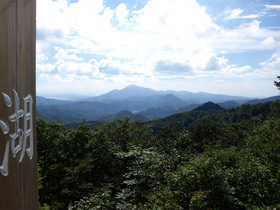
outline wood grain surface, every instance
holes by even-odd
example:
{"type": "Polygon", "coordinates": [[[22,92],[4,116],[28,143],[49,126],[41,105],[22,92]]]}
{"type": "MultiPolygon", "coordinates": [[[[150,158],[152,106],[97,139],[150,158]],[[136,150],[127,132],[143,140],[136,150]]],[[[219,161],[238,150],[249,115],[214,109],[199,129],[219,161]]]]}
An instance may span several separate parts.
{"type": "MultiPolygon", "coordinates": [[[[9,126],[9,133],[4,134],[3,129],[0,128],[0,166],[3,165],[3,161],[6,150],[6,145],[9,144],[8,169],[8,174],[4,175],[0,173],[0,209],[38,209],[38,195],[37,172],[36,135],[36,119],[35,66],[36,26],[36,0],[0,0],[0,120],[4,123],[9,126]],[[27,112],[32,113],[32,121],[28,120],[25,129],[31,129],[33,136],[33,146],[34,152],[31,159],[24,151],[22,161],[20,161],[20,157],[25,145],[21,146],[20,150],[14,158],[11,150],[12,146],[11,142],[11,134],[16,133],[16,122],[13,121],[11,116],[15,113],[16,98],[15,91],[18,93],[19,105],[20,109],[24,110],[24,97],[31,96],[33,100],[31,109],[27,107],[27,112]],[[9,108],[4,99],[3,93],[10,97],[12,104],[9,108]],[[32,127],[28,124],[33,121],[32,127]]],[[[24,117],[21,115],[17,124],[20,129],[24,131],[24,117]]],[[[30,135],[26,142],[25,148],[30,148],[30,135]]],[[[15,141],[19,145],[20,135],[15,141]]],[[[30,105],[30,102],[25,104],[30,105]]],[[[21,136],[22,134],[18,131],[21,136]]]]}

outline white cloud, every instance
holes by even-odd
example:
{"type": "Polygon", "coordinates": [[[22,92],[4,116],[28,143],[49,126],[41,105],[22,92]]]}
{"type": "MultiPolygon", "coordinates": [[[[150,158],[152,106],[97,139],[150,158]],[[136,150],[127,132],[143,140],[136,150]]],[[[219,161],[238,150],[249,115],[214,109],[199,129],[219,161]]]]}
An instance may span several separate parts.
{"type": "Polygon", "coordinates": [[[38,43],[37,41],[36,46],[36,63],[45,62],[49,61],[48,60],[48,57],[46,53],[48,46],[49,45],[42,43],[38,43]]]}
{"type": "Polygon", "coordinates": [[[63,48],[59,47],[55,47],[56,52],[57,50],[57,55],[56,53],[55,58],[59,59],[68,60],[80,61],[84,59],[80,57],[79,57],[75,54],[74,53],[70,54],[68,53],[72,53],[70,52],[74,50],[64,50],[63,48]]]}
{"type": "Polygon", "coordinates": [[[120,25],[124,25],[123,24],[127,23],[127,19],[129,12],[129,10],[128,10],[126,5],[123,3],[121,3],[116,9],[115,14],[116,18],[119,22],[120,25]]]}
{"type": "Polygon", "coordinates": [[[224,19],[255,19],[263,16],[267,13],[265,12],[259,12],[255,14],[245,15],[241,15],[244,11],[239,8],[236,9],[230,10],[226,10],[224,13],[229,16],[224,17],[226,18],[224,19]]]}
{"type": "Polygon", "coordinates": [[[217,30],[218,26],[214,24],[209,16],[205,13],[205,8],[200,6],[195,0],[174,0],[176,1],[168,0],[154,0],[149,2],[142,10],[136,12],[138,14],[135,18],[137,24],[136,29],[149,32],[156,33],[163,33],[163,34],[175,36],[174,38],[182,38],[186,39],[193,38],[194,35],[201,36],[209,35],[217,30]]]}
{"type": "Polygon", "coordinates": [[[114,28],[110,25],[110,21],[114,15],[114,11],[104,7],[103,0],[80,0],[76,3],[68,4],[67,0],[60,0],[56,1],[48,0],[39,0],[37,3],[37,40],[46,39],[50,40],[81,37],[88,38],[98,41],[102,42],[106,36],[105,32],[109,32],[114,28]]]}
{"type": "Polygon", "coordinates": [[[90,0],[82,0],[78,2],[80,3],[72,4],[69,9],[67,15],[76,14],[70,19],[73,19],[73,30],[78,33],[80,37],[89,39],[101,44],[105,44],[106,42],[114,32],[115,29],[112,26],[110,22],[114,15],[114,11],[108,8],[105,8],[102,0],[98,0],[94,1],[90,0]]]}
{"type": "Polygon", "coordinates": [[[37,3],[37,13],[36,11],[37,17],[36,16],[37,24],[37,40],[46,40],[63,39],[65,36],[69,31],[69,22],[67,22],[67,18],[63,15],[64,13],[65,8],[67,8],[67,1],[65,0],[54,1],[50,0],[39,0],[37,3]]]}
{"type": "Polygon", "coordinates": [[[67,61],[59,60],[56,64],[57,67],[56,67],[58,71],[62,74],[67,74],[86,75],[89,77],[91,77],[96,73],[97,69],[97,62],[95,62],[92,60],[89,62],[80,62],[67,61]]]}
{"type": "Polygon", "coordinates": [[[223,57],[219,57],[216,55],[211,55],[211,57],[209,57],[209,59],[203,69],[203,70],[208,71],[220,71],[224,70],[227,66],[228,59],[227,61],[227,59],[223,57]]]}
{"type": "Polygon", "coordinates": [[[43,81],[47,80],[51,80],[53,82],[59,82],[63,81],[63,78],[61,76],[57,75],[53,75],[42,73],[44,74],[40,74],[40,79],[45,80],[43,81]]]}
{"type": "Polygon", "coordinates": [[[174,62],[170,60],[159,60],[155,65],[155,73],[172,74],[170,75],[175,74],[179,75],[184,74],[191,71],[192,69],[189,64],[185,63],[174,62]]]}
{"type": "Polygon", "coordinates": [[[280,10],[280,5],[263,5],[267,8],[265,9],[272,10],[273,9],[280,10]]]}
{"type": "Polygon", "coordinates": [[[264,28],[260,27],[261,22],[255,20],[251,22],[242,24],[240,27],[233,29],[225,29],[221,30],[212,43],[214,49],[224,51],[228,53],[233,52],[238,52],[248,50],[262,50],[267,41],[272,41],[272,39],[276,40],[280,40],[280,30],[271,30],[264,28]],[[266,42],[263,41],[267,39],[266,42]]]}
{"type": "Polygon", "coordinates": [[[252,68],[251,67],[251,66],[248,65],[240,67],[235,67],[237,66],[233,65],[232,66],[231,65],[229,69],[228,67],[229,72],[230,72],[235,75],[235,74],[238,75],[243,74],[252,68]]]}
{"type": "Polygon", "coordinates": [[[209,54],[207,59],[202,62],[201,63],[194,71],[197,75],[201,75],[203,77],[207,76],[210,77],[214,77],[227,78],[232,77],[232,78],[236,77],[240,77],[240,75],[244,75],[244,74],[248,73],[249,70],[251,70],[251,66],[247,65],[243,66],[237,66],[233,64],[229,64],[229,60],[224,56],[220,56],[220,57],[215,54],[211,53],[213,54],[209,54]]]}
{"type": "Polygon", "coordinates": [[[275,49],[279,48],[280,44],[280,42],[276,42],[276,40],[271,36],[267,38],[262,41],[261,44],[266,49],[275,49]]]}
{"type": "Polygon", "coordinates": [[[273,54],[268,61],[262,62],[260,64],[262,67],[262,69],[256,71],[263,72],[269,73],[267,75],[272,75],[276,76],[274,77],[279,76],[280,72],[279,69],[280,71],[280,53],[278,52],[277,52],[273,54]]]}
{"type": "Polygon", "coordinates": [[[118,67],[118,63],[111,60],[106,60],[102,59],[99,63],[98,66],[99,72],[107,75],[119,75],[121,70],[119,66],[118,67]]]}
{"type": "Polygon", "coordinates": [[[239,9],[227,10],[225,11],[225,14],[229,15],[224,19],[232,19],[240,17],[240,16],[243,11],[244,10],[242,10],[238,8],[239,9]]]}
{"type": "Polygon", "coordinates": [[[53,72],[55,68],[53,64],[48,63],[46,64],[36,64],[36,72],[38,73],[42,73],[40,72],[45,73],[53,73],[53,72]]]}
{"type": "MultiPolygon", "coordinates": [[[[93,59],[88,62],[82,62],[66,61],[62,59],[58,59],[56,63],[52,64],[49,63],[45,64],[37,64],[36,67],[37,73],[42,74],[47,74],[45,73],[60,75],[58,74],[65,75],[75,74],[80,75],[86,75],[89,77],[91,77],[96,74],[98,63],[93,59]]],[[[52,77],[48,78],[51,79],[51,78],[52,77]]]]}

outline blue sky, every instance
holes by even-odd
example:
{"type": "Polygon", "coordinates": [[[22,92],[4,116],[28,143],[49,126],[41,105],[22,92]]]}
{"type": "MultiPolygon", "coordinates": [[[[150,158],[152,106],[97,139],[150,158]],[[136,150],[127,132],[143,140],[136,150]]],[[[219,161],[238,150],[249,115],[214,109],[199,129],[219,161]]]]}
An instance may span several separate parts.
{"type": "Polygon", "coordinates": [[[152,88],[156,90],[182,90],[196,92],[204,92],[253,97],[266,97],[280,94],[273,84],[280,72],[280,0],[234,0],[228,1],[220,0],[78,0],[37,0],[37,23],[36,64],[37,94],[42,95],[52,93],[70,93],[96,96],[114,89],[120,89],[132,84],[152,88]]]}

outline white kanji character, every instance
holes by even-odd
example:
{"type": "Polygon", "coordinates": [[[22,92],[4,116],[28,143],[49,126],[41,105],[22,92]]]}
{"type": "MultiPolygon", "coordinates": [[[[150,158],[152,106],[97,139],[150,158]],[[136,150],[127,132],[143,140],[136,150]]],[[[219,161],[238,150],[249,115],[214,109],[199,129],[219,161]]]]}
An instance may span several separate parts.
{"type": "Polygon", "coordinates": [[[15,129],[14,133],[10,134],[11,144],[11,149],[13,157],[15,158],[17,153],[22,149],[23,141],[23,132],[21,128],[19,128],[19,120],[22,116],[23,118],[23,110],[18,108],[20,107],[20,104],[19,97],[17,92],[13,89],[14,97],[14,113],[8,117],[10,121],[15,123],[15,129]],[[18,141],[15,140],[19,139],[18,140],[18,141]]]}
{"type": "Polygon", "coordinates": [[[23,98],[24,102],[24,121],[23,140],[23,145],[21,154],[19,163],[20,162],[21,162],[24,156],[25,152],[25,150],[30,159],[32,159],[33,155],[33,119],[32,108],[33,100],[30,94],[28,96],[23,98]],[[26,148],[27,142],[28,136],[29,138],[29,148],[26,148]],[[28,120],[29,122],[29,127],[28,124],[28,120]],[[29,113],[28,111],[29,108],[29,113]],[[28,105],[29,103],[29,107],[28,105]]]}
{"type": "MultiPolygon", "coordinates": [[[[5,152],[4,157],[2,163],[2,165],[0,167],[0,171],[2,175],[7,176],[8,174],[8,165],[9,149],[9,140],[6,144],[5,152]]],[[[5,122],[1,120],[0,121],[0,126],[3,133],[4,134],[8,134],[9,130],[9,125],[5,122]]],[[[10,98],[7,94],[3,93],[2,94],[3,98],[7,107],[11,107],[12,106],[12,102],[10,98]]]]}
{"type": "Polygon", "coordinates": [[[6,145],[5,154],[3,159],[2,164],[0,167],[0,171],[3,176],[7,176],[8,174],[8,166],[9,150],[9,142],[7,142],[6,145]]]}
{"type": "MultiPolygon", "coordinates": [[[[14,113],[8,117],[11,122],[15,123],[15,128],[14,133],[10,134],[10,143],[9,140],[6,144],[6,147],[4,157],[2,163],[0,167],[0,171],[2,175],[7,176],[8,174],[8,160],[9,156],[10,144],[11,142],[11,151],[14,158],[15,158],[17,153],[21,150],[21,154],[19,160],[19,164],[25,156],[25,151],[31,160],[33,157],[33,115],[32,108],[33,100],[31,96],[23,97],[24,105],[24,110],[20,109],[20,102],[19,97],[17,92],[13,88],[14,100],[14,113]],[[23,131],[20,127],[20,120],[23,116],[23,131]],[[29,146],[27,149],[27,142],[29,138],[29,146]]],[[[4,135],[9,133],[9,125],[1,119],[0,121],[0,127],[4,135]]],[[[6,93],[2,93],[5,103],[7,107],[12,107],[12,102],[10,98],[6,93]]]]}

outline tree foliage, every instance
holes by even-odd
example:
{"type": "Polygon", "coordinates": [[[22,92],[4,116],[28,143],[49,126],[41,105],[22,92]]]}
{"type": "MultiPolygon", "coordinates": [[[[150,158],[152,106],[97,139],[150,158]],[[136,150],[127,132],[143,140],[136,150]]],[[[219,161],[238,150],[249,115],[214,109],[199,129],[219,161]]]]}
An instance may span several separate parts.
{"type": "MultiPolygon", "coordinates": [[[[275,81],[274,82],[275,87],[276,86],[279,91],[280,89],[280,81],[279,82],[275,81]]],[[[278,76],[276,77],[280,80],[280,76],[278,76]]]]}

